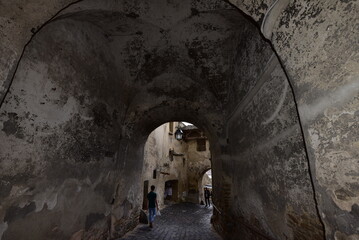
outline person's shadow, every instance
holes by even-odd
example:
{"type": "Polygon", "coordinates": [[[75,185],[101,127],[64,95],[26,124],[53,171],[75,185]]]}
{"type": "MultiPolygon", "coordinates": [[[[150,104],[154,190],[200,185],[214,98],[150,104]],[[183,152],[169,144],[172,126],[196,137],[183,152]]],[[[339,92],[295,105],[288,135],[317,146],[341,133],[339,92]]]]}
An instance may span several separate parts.
{"type": "Polygon", "coordinates": [[[150,232],[151,231],[151,227],[150,229],[147,225],[142,225],[144,226],[141,226],[137,229],[140,231],[146,232],[150,232]]]}

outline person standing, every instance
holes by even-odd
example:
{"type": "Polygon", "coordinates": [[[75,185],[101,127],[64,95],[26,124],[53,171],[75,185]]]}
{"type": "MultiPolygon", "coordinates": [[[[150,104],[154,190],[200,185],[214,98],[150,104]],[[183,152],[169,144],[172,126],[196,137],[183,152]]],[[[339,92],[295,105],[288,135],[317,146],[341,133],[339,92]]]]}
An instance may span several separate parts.
{"type": "Polygon", "coordinates": [[[210,207],[210,194],[211,196],[210,192],[206,186],[204,190],[205,203],[205,207],[210,207]]]}
{"type": "Polygon", "coordinates": [[[170,186],[168,187],[167,198],[168,200],[172,200],[172,187],[170,186]]]}
{"type": "Polygon", "coordinates": [[[158,210],[157,194],[154,192],[155,188],[154,184],[153,186],[152,184],[150,193],[147,194],[148,203],[149,215],[149,227],[152,228],[153,228],[153,222],[155,218],[156,214],[156,209],[158,210]]]}

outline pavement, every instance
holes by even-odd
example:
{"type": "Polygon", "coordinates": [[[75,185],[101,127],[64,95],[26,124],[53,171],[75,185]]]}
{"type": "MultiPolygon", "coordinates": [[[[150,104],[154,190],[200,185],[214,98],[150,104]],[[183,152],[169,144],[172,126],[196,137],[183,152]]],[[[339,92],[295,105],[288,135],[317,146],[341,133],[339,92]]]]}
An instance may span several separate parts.
{"type": "Polygon", "coordinates": [[[140,224],[132,231],[128,233],[123,237],[117,240],[144,240],[148,239],[159,240],[223,240],[214,230],[210,222],[213,210],[212,207],[208,208],[197,204],[189,203],[178,203],[161,210],[161,216],[156,216],[154,223],[154,227],[152,228],[144,224],[140,224]]]}

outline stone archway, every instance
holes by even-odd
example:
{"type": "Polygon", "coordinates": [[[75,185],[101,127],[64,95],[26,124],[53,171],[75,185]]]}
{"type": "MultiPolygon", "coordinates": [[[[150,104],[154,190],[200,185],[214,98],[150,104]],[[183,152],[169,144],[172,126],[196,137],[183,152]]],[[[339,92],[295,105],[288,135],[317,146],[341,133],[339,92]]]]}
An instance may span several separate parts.
{"type": "Polygon", "coordinates": [[[358,237],[358,232],[350,222],[357,221],[358,192],[354,189],[358,181],[356,177],[344,180],[340,176],[359,171],[359,166],[355,163],[358,158],[354,145],[349,142],[358,142],[358,132],[353,133],[351,127],[358,124],[356,110],[358,106],[357,96],[359,91],[358,76],[358,69],[350,67],[358,64],[358,47],[351,45],[359,35],[352,31],[358,22],[358,18],[355,14],[348,18],[349,13],[358,10],[358,2],[349,2],[345,4],[341,2],[313,2],[271,1],[261,5],[265,1],[257,1],[257,4],[250,4],[246,2],[231,1],[261,25],[263,33],[272,43],[288,75],[294,91],[309,160],[320,215],[325,225],[326,236],[328,239],[358,237]],[[346,139],[351,139],[347,143],[346,139]],[[347,222],[343,226],[342,222],[347,222]],[[336,165],[340,162],[340,166],[336,165]]]}
{"type": "Polygon", "coordinates": [[[189,194],[188,199],[190,202],[197,203],[197,204],[204,200],[203,195],[202,182],[203,176],[210,168],[211,170],[211,165],[212,159],[207,158],[207,157],[202,155],[202,156],[193,157],[193,159],[190,159],[189,167],[188,172],[188,176],[189,194]]]}
{"type": "MultiPolygon", "coordinates": [[[[212,169],[210,168],[206,170],[205,170],[202,175],[202,178],[199,179],[198,184],[199,194],[201,201],[205,202],[204,193],[204,189],[205,185],[203,184],[204,182],[204,178],[206,177],[206,173],[212,169]]],[[[210,191],[212,192],[213,191],[212,188],[212,179],[210,179],[211,181],[211,187],[210,191]]],[[[208,187],[207,185],[206,187],[208,187]]],[[[213,199],[212,200],[213,202],[213,199]]]]}
{"type": "MultiPolygon", "coordinates": [[[[265,35],[269,38],[287,73],[293,87],[311,168],[312,180],[316,190],[320,216],[325,223],[327,238],[343,237],[355,234],[356,230],[358,198],[356,173],[358,172],[357,157],[358,127],[357,114],[358,102],[357,98],[358,88],[357,45],[352,44],[357,37],[354,29],[357,22],[356,11],[358,7],[355,1],[341,2],[322,2],[318,3],[275,1],[244,1],[232,3],[248,14],[258,23],[264,22],[265,35]],[[335,43],[340,41],[340,47],[335,43]]],[[[14,4],[2,8],[5,21],[9,21],[2,28],[5,38],[1,45],[1,50],[7,58],[2,60],[1,81],[4,81],[2,93],[7,90],[24,45],[32,34],[31,29],[39,26],[67,4],[72,2],[62,1],[44,4],[39,0],[25,6],[14,4]],[[34,8],[39,13],[30,15],[24,9],[34,8]],[[38,11],[38,7],[43,7],[47,11],[38,11]]],[[[217,168],[224,172],[234,167],[237,159],[242,162],[240,155],[245,153],[250,156],[248,152],[235,150],[235,142],[242,139],[230,131],[236,128],[237,117],[243,113],[244,104],[238,106],[234,100],[225,118],[227,134],[213,134],[221,137],[214,138],[216,153],[218,157],[217,168]]],[[[106,104],[107,112],[103,112],[104,106],[85,97],[83,101],[87,104],[95,121],[95,125],[85,127],[80,125],[82,114],[73,117],[71,123],[81,131],[86,132],[91,140],[93,130],[102,131],[105,124],[111,123],[115,125],[116,113],[121,111],[108,106],[112,99],[99,91],[94,91],[106,104]]],[[[136,149],[133,137],[135,132],[131,130],[136,127],[133,120],[140,116],[133,111],[126,121],[126,127],[118,126],[118,132],[121,136],[120,141],[113,133],[109,144],[104,134],[91,143],[91,149],[104,141],[109,146],[121,142],[126,146],[132,145],[136,149]]],[[[155,109],[157,102],[143,112],[148,111],[144,120],[138,121],[140,128],[145,129],[155,121],[148,120],[159,114],[166,113],[175,106],[182,106],[187,116],[199,121],[196,109],[189,109],[180,101],[155,109]]],[[[4,120],[5,135],[17,136],[17,140],[11,139],[6,143],[17,145],[18,137],[24,136],[22,129],[32,124],[30,119],[28,125],[18,124],[22,116],[14,114],[11,107],[4,111],[9,112],[4,120]]],[[[233,172],[222,177],[220,187],[228,198],[221,206],[225,209],[237,208],[226,204],[235,202],[236,194],[232,194],[235,189],[232,184],[237,181],[233,172]]],[[[223,118],[217,116],[215,121],[204,120],[207,130],[213,133],[219,133],[222,127],[220,123],[223,118]]],[[[69,126],[65,141],[83,144],[86,138],[76,139],[76,128],[69,126]]],[[[46,194],[50,200],[45,200],[41,197],[34,202],[38,211],[43,201],[51,211],[52,196],[57,194],[50,189],[46,194]]],[[[273,100],[281,107],[285,104],[287,85],[277,83],[278,91],[282,93],[279,99],[273,100]]],[[[280,113],[280,107],[274,109],[263,121],[263,129],[267,128],[280,113]]],[[[18,101],[15,96],[21,96],[21,88],[20,92],[10,93],[2,105],[2,109],[18,101]]],[[[110,158],[117,154],[115,146],[108,149],[98,149],[101,155],[106,155],[110,158]]],[[[84,160],[88,158],[83,150],[73,147],[72,152],[84,160]]],[[[128,214],[129,203],[124,200],[121,204],[121,214],[128,214]]],[[[16,147],[14,151],[22,153],[12,159],[25,159],[26,151],[16,147]]],[[[45,135],[49,133],[45,124],[40,127],[34,124],[32,132],[36,132],[36,126],[45,135]]],[[[58,140],[44,138],[42,144],[56,145],[58,140]]],[[[35,158],[41,155],[47,158],[54,156],[43,152],[32,152],[35,158]]],[[[274,150],[280,155],[292,158],[280,147],[274,150]]],[[[157,79],[157,83],[165,82],[169,75],[162,74],[157,79]]],[[[8,222],[13,221],[18,217],[3,213],[8,222]]],[[[265,227],[262,222],[263,231],[278,236],[269,229],[277,227],[265,227]]],[[[241,124],[240,129],[250,129],[251,124],[241,124]]],[[[31,202],[24,206],[30,211],[34,208],[31,202]]],[[[288,111],[295,112],[287,116],[296,116],[294,105],[288,111]]],[[[32,97],[33,101],[39,101],[41,106],[43,99],[32,97]]],[[[59,93],[60,99],[49,99],[66,103],[59,93]]],[[[301,135],[296,127],[294,139],[301,135]]],[[[97,58],[96,53],[83,59],[97,58]]],[[[29,118],[45,117],[39,113],[29,118]]],[[[111,190],[106,190],[108,197],[112,199],[111,190]]],[[[241,164],[241,167],[251,168],[252,165],[241,164]]],[[[32,138],[26,136],[26,141],[31,144],[32,138]]],[[[269,62],[267,69],[277,65],[269,62]]],[[[26,164],[20,164],[26,174],[26,164]]],[[[303,156],[304,152],[294,151],[298,155],[303,156]]],[[[114,77],[109,74],[105,82],[114,77]]],[[[91,157],[97,155],[89,150],[91,157]]],[[[87,69],[90,78],[92,69],[87,69]]],[[[235,93],[239,92],[240,87],[234,89],[235,93]]],[[[212,99],[210,91],[206,97],[212,99]]],[[[266,66],[265,60],[259,66],[266,66]]],[[[299,163],[304,164],[305,156],[299,163]]],[[[47,113],[51,115],[51,109],[47,109],[47,113]]],[[[301,139],[295,143],[300,146],[301,139]]],[[[187,76],[180,75],[181,80],[187,76]]],[[[208,112],[204,107],[202,113],[208,112]]],[[[262,76],[251,76],[256,79],[262,76]]],[[[109,59],[103,59],[105,64],[109,59]]],[[[101,65],[94,64],[99,69],[101,65]]],[[[66,109],[70,114],[72,109],[66,109]]],[[[142,96],[134,101],[141,100],[142,96]]],[[[45,84],[43,88],[50,87],[45,84]]],[[[174,118],[179,116],[166,116],[174,118]]],[[[287,121],[281,117],[282,122],[287,121]]],[[[220,96],[220,92],[215,93],[220,96]]]]}

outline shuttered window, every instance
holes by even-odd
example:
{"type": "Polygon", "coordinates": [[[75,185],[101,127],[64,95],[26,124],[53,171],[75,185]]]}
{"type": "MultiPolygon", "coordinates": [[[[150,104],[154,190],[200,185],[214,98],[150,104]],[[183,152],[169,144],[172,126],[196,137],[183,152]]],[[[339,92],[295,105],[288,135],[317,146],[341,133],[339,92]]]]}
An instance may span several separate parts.
{"type": "Polygon", "coordinates": [[[197,139],[197,151],[206,151],[206,140],[204,139],[197,139]]]}

